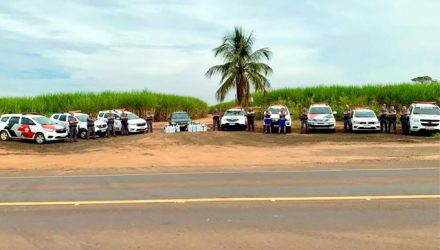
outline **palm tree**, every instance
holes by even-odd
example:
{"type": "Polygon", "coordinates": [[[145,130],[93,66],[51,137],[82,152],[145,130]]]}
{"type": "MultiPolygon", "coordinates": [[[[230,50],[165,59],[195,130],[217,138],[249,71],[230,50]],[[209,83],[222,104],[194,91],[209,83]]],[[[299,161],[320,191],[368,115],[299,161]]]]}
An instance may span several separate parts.
{"type": "Polygon", "coordinates": [[[228,92],[235,87],[236,91],[236,99],[237,105],[241,105],[247,103],[249,99],[252,85],[255,91],[262,91],[265,95],[270,87],[270,84],[267,78],[268,74],[272,73],[271,67],[261,61],[264,59],[270,60],[272,52],[267,48],[262,48],[253,52],[252,47],[254,40],[253,33],[246,37],[241,28],[235,27],[234,32],[225,36],[221,45],[213,50],[215,57],[220,56],[224,59],[224,64],[211,67],[205,74],[207,78],[211,78],[212,76],[217,74],[221,76],[220,86],[216,93],[216,97],[219,101],[223,101],[228,92]]]}

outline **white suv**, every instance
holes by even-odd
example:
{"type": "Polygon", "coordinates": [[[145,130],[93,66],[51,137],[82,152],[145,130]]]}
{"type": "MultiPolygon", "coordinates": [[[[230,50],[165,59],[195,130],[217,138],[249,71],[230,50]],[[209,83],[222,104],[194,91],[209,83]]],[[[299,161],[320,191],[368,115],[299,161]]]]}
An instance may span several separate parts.
{"type": "Polygon", "coordinates": [[[5,114],[0,117],[0,138],[2,141],[6,141],[10,139],[17,139],[34,140],[36,143],[41,144],[45,143],[47,141],[63,141],[68,135],[67,131],[64,126],[56,124],[55,122],[44,116],[33,114],[5,114]]]}
{"type": "Polygon", "coordinates": [[[268,109],[271,113],[271,121],[272,131],[275,131],[274,128],[278,128],[279,126],[279,120],[280,116],[279,115],[281,110],[282,110],[283,108],[286,113],[286,118],[285,116],[286,122],[286,132],[289,133],[291,132],[291,128],[292,124],[291,115],[287,106],[281,105],[273,105],[268,108],[268,109]]]}
{"type": "Polygon", "coordinates": [[[380,124],[378,119],[376,115],[373,110],[365,108],[357,108],[352,111],[351,123],[352,125],[352,130],[356,132],[357,131],[380,131],[380,124]]]}
{"type": "MultiPolygon", "coordinates": [[[[125,111],[128,117],[128,129],[129,133],[142,133],[146,131],[148,127],[146,122],[145,120],[138,117],[138,116],[131,112],[127,111],[125,111]]],[[[107,123],[107,119],[110,113],[112,113],[115,119],[115,124],[114,124],[116,132],[117,131],[121,131],[122,126],[121,121],[121,116],[124,111],[125,110],[109,110],[105,111],[100,111],[98,115],[98,119],[106,123],[107,123]]]]}
{"type": "Polygon", "coordinates": [[[238,128],[242,130],[246,130],[247,123],[246,112],[241,108],[231,108],[233,109],[228,109],[224,114],[222,118],[220,123],[222,130],[225,130],[229,128],[238,128]]]}
{"type": "Polygon", "coordinates": [[[328,104],[321,103],[317,103],[311,105],[308,112],[308,130],[329,130],[333,132],[337,131],[336,130],[336,121],[334,115],[338,113],[337,112],[333,112],[331,108],[328,104]]]}
{"type": "Polygon", "coordinates": [[[430,102],[419,102],[411,104],[408,110],[409,114],[410,121],[410,132],[429,131],[440,131],[440,110],[439,106],[434,103],[430,102]]]}
{"type": "MultiPolygon", "coordinates": [[[[79,113],[73,112],[74,116],[78,122],[78,134],[81,139],[86,139],[87,137],[88,130],[87,123],[88,115],[84,113],[79,113]]],[[[68,113],[54,113],[50,118],[56,122],[66,127],[66,128],[69,134],[70,133],[69,128],[68,117],[71,115],[68,113]]],[[[106,134],[107,130],[107,125],[104,121],[96,120],[94,124],[95,126],[95,133],[101,137],[102,137],[106,134]]]]}

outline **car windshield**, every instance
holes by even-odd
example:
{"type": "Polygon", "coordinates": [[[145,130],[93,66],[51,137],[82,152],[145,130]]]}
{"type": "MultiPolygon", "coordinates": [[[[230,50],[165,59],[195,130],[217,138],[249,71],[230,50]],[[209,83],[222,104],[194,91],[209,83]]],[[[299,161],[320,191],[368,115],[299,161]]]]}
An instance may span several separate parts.
{"type": "MultiPolygon", "coordinates": [[[[272,113],[270,114],[279,114],[281,112],[281,108],[276,108],[272,107],[270,109],[269,107],[269,111],[272,113]]],[[[287,115],[288,113],[286,109],[285,108],[284,110],[286,113],[287,115]]]]}
{"type": "Polygon", "coordinates": [[[311,108],[309,113],[312,114],[332,114],[331,109],[328,107],[313,107],[311,108]]]}
{"type": "Polygon", "coordinates": [[[227,116],[243,116],[244,114],[244,112],[243,111],[231,110],[227,110],[224,115],[227,116]]]}
{"type": "Polygon", "coordinates": [[[436,106],[431,106],[433,107],[415,107],[414,110],[413,114],[430,115],[440,115],[440,108],[436,106]]]}
{"type": "Polygon", "coordinates": [[[172,119],[189,119],[189,117],[187,113],[173,113],[172,115],[172,119]]]}
{"type": "Polygon", "coordinates": [[[34,120],[38,123],[42,125],[55,125],[56,123],[49,119],[49,118],[41,116],[37,116],[39,117],[33,117],[34,120]]]}
{"type": "Polygon", "coordinates": [[[128,119],[131,120],[135,119],[139,119],[140,118],[136,115],[132,113],[128,112],[126,112],[128,119]]]}
{"type": "Polygon", "coordinates": [[[371,118],[376,117],[376,114],[372,111],[355,111],[355,112],[354,116],[358,118],[371,118]]]}
{"type": "Polygon", "coordinates": [[[83,114],[85,115],[79,115],[75,117],[81,122],[87,122],[88,115],[87,115],[83,114]]]}

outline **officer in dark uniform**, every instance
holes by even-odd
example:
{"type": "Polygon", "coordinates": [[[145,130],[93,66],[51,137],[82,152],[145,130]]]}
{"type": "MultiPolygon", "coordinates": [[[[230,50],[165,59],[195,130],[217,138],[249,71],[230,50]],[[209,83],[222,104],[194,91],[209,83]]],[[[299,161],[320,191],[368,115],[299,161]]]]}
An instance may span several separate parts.
{"type": "Polygon", "coordinates": [[[385,132],[384,131],[384,129],[386,134],[388,131],[387,121],[388,111],[386,107],[386,103],[385,105],[384,103],[380,109],[379,121],[380,120],[381,133],[385,132]]]}
{"type": "Polygon", "coordinates": [[[255,113],[253,109],[251,108],[250,107],[246,115],[247,117],[247,123],[248,131],[254,131],[254,125],[255,113]]]}
{"type": "Polygon", "coordinates": [[[213,131],[219,131],[220,129],[220,111],[219,113],[218,109],[215,109],[213,113],[213,131]]]}
{"type": "Polygon", "coordinates": [[[350,130],[351,130],[351,125],[352,127],[351,120],[351,113],[352,113],[349,107],[349,105],[346,105],[346,106],[343,113],[344,113],[344,131],[347,132],[350,130]]]}
{"type": "Polygon", "coordinates": [[[403,106],[400,112],[400,120],[402,128],[402,134],[405,135],[409,135],[410,133],[409,128],[409,113],[406,106],[403,106]]]}
{"type": "Polygon", "coordinates": [[[306,133],[308,129],[308,113],[306,108],[303,108],[301,114],[300,121],[301,119],[301,133],[304,133],[304,129],[306,133]]]}
{"type": "Polygon", "coordinates": [[[394,135],[395,134],[397,134],[396,127],[397,113],[394,107],[395,106],[391,106],[389,110],[388,111],[388,133],[391,133],[391,128],[393,128],[394,135]]]}
{"type": "Polygon", "coordinates": [[[115,124],[115,119],[112,113],[110,112],[107,118],[107,136],[111,135],[116,136],[114,124],[115,124]]]}
{"type": "Polygon", "coordinates": [[[69,115],[68,119],[70,134],[70,142],[77,142],[77,137],[78,131],[77,129],[78,121],[75,117],[73,113],[70,113],[70,117],[69,115]]]}
{"type": "Polygon", "coordinates": [[[147,125],[148,127],[148,131],[149,133],[153,133],[153,124],[154,116],[153,112],[149,111],[146,118],[147,125]]]}
{"type": "Polygon", "coordinates": [[[90,113],[87,119],[87,140],[88,138],[89,140],[91,135],[93,139],[96,139],[95,126],[94,124],[96,120],[96,117],[92,114],[90,113]]]}
{"type": "Polygon", "coordinates": [[[121,134],[124,135],[128,136],[129,133],[128,128],[128,116],[126,112],[124,110],[121,115],[121,134]]]}
{"type": "Polygon", "coordinates": [[[270,110],[266,110],[264,113],[264,126],[263,133],[269,133],[273,132],[271,130],[271,122],[272,122],[271,118],[271,114],[270,110]]]}

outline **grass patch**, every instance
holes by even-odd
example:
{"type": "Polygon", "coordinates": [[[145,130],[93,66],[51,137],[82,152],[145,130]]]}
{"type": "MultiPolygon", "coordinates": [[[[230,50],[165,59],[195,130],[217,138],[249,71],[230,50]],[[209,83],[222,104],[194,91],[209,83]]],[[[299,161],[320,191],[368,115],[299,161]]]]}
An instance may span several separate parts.
{"type": "Polygon", "coordinates": [[[433,138],[438,139],[440,139],[440,133],[435,133],[433,136],[433,138]]]}

